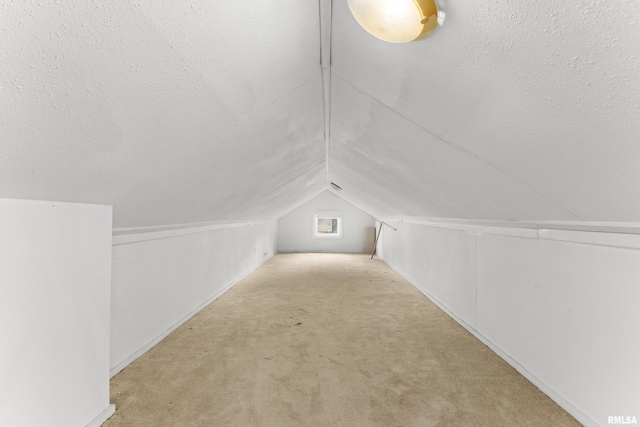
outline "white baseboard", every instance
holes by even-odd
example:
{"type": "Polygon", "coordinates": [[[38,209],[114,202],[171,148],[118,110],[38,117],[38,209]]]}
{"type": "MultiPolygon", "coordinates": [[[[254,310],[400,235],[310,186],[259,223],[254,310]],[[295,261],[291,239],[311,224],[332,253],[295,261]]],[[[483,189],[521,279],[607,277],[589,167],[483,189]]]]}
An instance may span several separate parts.
{"type": "Polygon", "coordinates": [[[115,404],[111,404],[104,410],[85,427],[99,427],[115,413],[115,404]]]}
{"type": "Polygon", "coordinates": [[[566,399],[537,377],[526,368],[499,347],[492,342],[473,327],[460,318],[434,297],[428,292],[420,286],[411,278],[382,259],[383,263],[384,262],[401,275],[445,313],[468,331],[516,370],[571,415],[579,422],[587,427],[599,427],[597,423],[577,408],[566,399]]]}
{"type": "Polygon", "coordinates": [[[110,379],[139,357],[151,349],[170,334],[204,308],[216,300],[230,289],[242,279],[254,271],[275,255],[272,255],[266,258],[256,265],[240,275],[232,281],[220,291],[187,314],[167,329],[138,350],[133,353],[122,361],[118,363],[110,369],[110,379]]]}

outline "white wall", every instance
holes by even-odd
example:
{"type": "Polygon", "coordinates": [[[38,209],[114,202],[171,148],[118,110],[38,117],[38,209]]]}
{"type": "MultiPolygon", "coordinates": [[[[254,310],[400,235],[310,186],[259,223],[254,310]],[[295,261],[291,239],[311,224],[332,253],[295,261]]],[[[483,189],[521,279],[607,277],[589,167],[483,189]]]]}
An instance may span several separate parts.
{"type": "Polygon", "coordinates": [[[160,230],[130,231],[126,233],[115,233],[113,243],[113,279],[111,299],[111,374],[114,375],[223,293],[239,280],[276,253],[277,221],[259,223],[223,224],[160,230]]]}
{"type": "Polygon", "coordinates": [[[607,425],[609,416],[640,416],[640,341],[638,337],[640,326],[640,235],[522,228],[470,226],[406,220],[389,222],[399,231],[384,228],[378,253],[387,263],[406,277],[462,324],[487,344],[585,425],[607,425]]]}
{"type": "Polygon", "coordinates": [[[342,198],[329,191],[324,191],[314,198],[285,215],[279,220],[278,235],[278,251],[285,252],[363,252],[365,227],[374,227],[374,222],[371,216],[342,198]],[[343,220],[343,233],[342,238],[319,239],[312,236],[313,216],[315,212],[341,212],[343,220]]]}
{"type": "Polygon", "coordinates": [[[0,425],[16,427],[25,426],[79,427],[91,424],[98,425],[114,412],[109,402],[109,302],[111,251],[111,207],[52,202],[0,199],[0,425]]]}

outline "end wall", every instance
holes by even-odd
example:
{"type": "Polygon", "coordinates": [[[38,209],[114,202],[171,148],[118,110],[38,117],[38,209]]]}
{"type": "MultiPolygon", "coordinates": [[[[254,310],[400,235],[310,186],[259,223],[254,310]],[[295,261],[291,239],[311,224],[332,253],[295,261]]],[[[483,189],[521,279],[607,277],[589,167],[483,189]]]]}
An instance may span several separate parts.
{"type": "Polygon", "coordinates": [[[276,253],[277,221],[252,223],[224,224],[156,230],[142,230],[117,233],[113,239],[113,278],[111,300],[111,375],[114,375],[161,340],[204,307],[221,295],[238,281],[276,253]]]}
{"type": "Polygon", "coordinates": [[[359,253],[363,252],[365,236],[365,229],[375,227],[373,218],[368,214],[330,191],[325,191],[282,217],[279,222],[278,233],[278,251],[283,252],[354,252],[359,253]],[[338,239],[323,239],[313,238],[313,216],[315,212],[341,212],[343,216],[343,237],[338,239]]]}
{"type": "Polygon", "coordinates": [[[109,404],[109,306],[111,251],[111,207],[53,202],[0,199],[0,426],[40,426],[81,427],[100,424],[113,413],[114,407],[109,404]]]}
{"type": "Polygon", "coordinates": [[[406,220],[386,220],[399,230],[395,231],[385,227],[381,237],[378,253],[389,265],[410,280],[425,294],[585,425],[607,425],[609,416],[640,416],[640,342],[637,338],[640,327],[640,235],[633,234],[477,226],[406,220]]]}

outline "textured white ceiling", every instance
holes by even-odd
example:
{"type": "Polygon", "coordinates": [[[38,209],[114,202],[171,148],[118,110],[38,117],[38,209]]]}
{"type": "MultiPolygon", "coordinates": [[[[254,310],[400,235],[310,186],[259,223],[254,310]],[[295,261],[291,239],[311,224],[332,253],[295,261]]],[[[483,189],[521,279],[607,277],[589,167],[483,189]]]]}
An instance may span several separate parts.
{"type": "MultiPolygon", "coordinates": [[[[152,0],[110,2],[5,0],[0,3],[0,197],[114,204],[115,227],[151,226],[205,221],[276,218],[327,186],[318,2],[306,0],[258,1],[152,0]]],[[[543,220],[640,221],[640,4],[632,1],[535,1],[438,2],[447,13],[445,24],[426,40],[403,45],[381,42],[359,27],[349,12],[345,0],[334,0],[332,18],[331,105],[329,178],[345,189],[339,194],[377,216],[406,215],[484,219],[543,220]]]]}
{"type": "Polygon", "coordinates": [[[317,4],[292,0],[275,2],[222,0],[180,2],[156,0],[130,2],[4,0],[0,5],[0,197],[7,197],[114,204],[115,227],[147,226],[202,221],[266,218],[281,214],[282,209],[326,187],[322,92],[319,62],[319,25],[317,4]]]}
{"type": "Polygon", "coordinates": [[[333,89],[331,178],[376,215],[405,214],[485,219],[533,219],[627,221],[640,221],[640,3],[631,1],[617,2],[591,1],[560,2],[553,0],[529,2],[488,0],[480,2],[439,2],[447,14],[444,25],[432,36],[423,41],[402,45],[387,44],[368,35],[350,16],[345,1],[334,2],[333,35],[333,89]]]}

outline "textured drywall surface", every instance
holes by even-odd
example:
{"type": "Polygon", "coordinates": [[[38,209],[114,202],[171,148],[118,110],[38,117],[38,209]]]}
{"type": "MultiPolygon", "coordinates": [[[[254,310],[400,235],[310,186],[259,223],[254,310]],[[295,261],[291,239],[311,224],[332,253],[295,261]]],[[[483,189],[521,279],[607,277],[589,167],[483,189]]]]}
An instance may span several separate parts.
{"type": "Polygon", "coordinates": [[[337,182],[353,200],[361,200],[374,215],[387,215],[412,212],[427,216],[447,216],[465,218],[594,220],[599,221],[636,221],[640,220],[640,65],[640,5],[636,2],[578,1],[503,2],[492,0],[480,2],[438,2],[446,12],[445,24],[424,41],[401,45],[386,43],[371,36],[356,23],[345,2],[335,2],[333,15],[331,180],[337,182]]]}
{"type": "Polygon", "coordinates": [[[278,217],[281,210],[325,186],[322,92],[319,62],[319,25],[317,4],[292,0],[276,2],[195,1],[88,2],[19,1],[0,3],[0,197],[8,197],[113,204],[115,227],[132,227],[216,220],[278,217]]]}
{"type": "Polygon", "coordinates": [[[115,227],[135,227],[222,220],[276,219],[327,187],[327,176],[344,188],[343,196],[375,216],[403,215],[508,220],[640,221],[640,30],[640,7],[637,2],[575,1],[502,2],[495,0],[472,3],[439,1],[447,20],[429,38],[411,44],[390,44],[374,38],[357,24],[344,1],[333,1],[331,50],[331,115],[329,146],[325,140],[318,1],[286,0],[277,2],[191,1],[88,2],[20,0],[0,3],[0,197],[113,204],[115,227]]]}
{"type": "MultiPolygon", "coordinates": [[[[498,171],[461,150],[444,143],[438,138],[384,106],[370,102],[370,98],[338,79],[334,79],[332,86],[336,94],[343,94],[342,102],[334,104],[331,180],[340,184],[346,193],[358,188],[360,195],[385,204],[404,214],[446,217],[519,219],[531,212],[537,212],[537,217],[543,219],[553,219],[565,216],[566,212],[505,174],[498,171]]],[[[394,213],[387,211],[385,206],[383,213],[387,215],[394,213]]]]}
{"type": "Polygon", "coordinates": [[[640,274],[639,236],[611,233],[541,230],[532,235],[528,229],[511,229],[512,236],[488,227],[476,226],[463,229],[452,223],[433,226],[403,221],[389,221],[398,231],[383,228],[378,253],[389,264],[495,347],[505,356],[530,373],[530,379],[586,426],[607,425],[608,416],[640,413],[640,367],[637,362],[640,357],[640,344],[634,339],[640,326],[640,314],[637,309],[640,290],[637,285],[640,274]]]}
{"type": "Polygon", "coordinates": [[[278,251],[283,252],[363,252],[365,239],[365,230],[370,229],[375,225],[372,217],[343,198],[329,190],[326,190],[317,196],[283,216],[279,221],[277,244],[278,251]],[[318,238],[314,236],[314,216],[315,212],[339,212],[342,217],[342,238],[318,238]]]}
{"type": "Polygon", "coordinates": [[[38,201],[0,199],[0,426],[37,426],[60,427],[86,426],[102,414],[109,412],[109,319],[111,271],[111,207],[38,201]]]}
{"type": "Polygon", "coordinates": [[[277,221],[247,225],[236,225],[196,232],[190,229],[182,234],[169,237],[165,234],[154,232],[135,235],[130,242],[114,244],[112,252],[113,260],[111,298],[111,332],[110,365],[112,374],[119,371],[205,304],[218,296],[242,277],[276,253],[277,221]]]}

